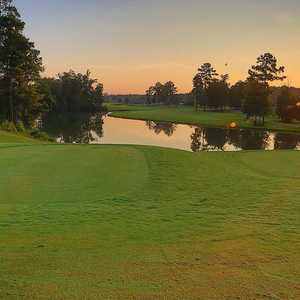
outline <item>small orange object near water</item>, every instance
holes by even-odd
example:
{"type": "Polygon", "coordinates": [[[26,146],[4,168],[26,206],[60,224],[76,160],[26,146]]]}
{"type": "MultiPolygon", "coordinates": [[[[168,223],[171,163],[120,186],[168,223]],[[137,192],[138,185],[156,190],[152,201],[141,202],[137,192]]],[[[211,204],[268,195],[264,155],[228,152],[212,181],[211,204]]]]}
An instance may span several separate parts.
{"type": "Polygon", "coordinates": [[[232,129],[237,127],[237,126],[236,122],[233,122],[229,123],[229,128],[233,128],[232,129]]]}

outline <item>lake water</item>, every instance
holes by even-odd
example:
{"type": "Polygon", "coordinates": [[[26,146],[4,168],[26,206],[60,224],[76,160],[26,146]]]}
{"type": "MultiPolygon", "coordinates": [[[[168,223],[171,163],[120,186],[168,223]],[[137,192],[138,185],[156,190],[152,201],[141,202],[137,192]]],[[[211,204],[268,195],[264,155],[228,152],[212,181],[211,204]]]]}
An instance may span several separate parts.
{"type": "Polygon", "coordinates": [[[58,142],[67,143],[113,144],[124,144],[149,145],[165,147],[197,152],[198,151],[224,151],[257,150],[292,149],[300,150],[300,134],[293,134],[247,129],[230,129],[210,128],[163,122],[144,121],[123,119],[100,115],[94,116],[83,114],[70,114],[66,115],[52,115],[47,117],[43,121],[42,129],[52,136],[56,138],[58,142]]]}

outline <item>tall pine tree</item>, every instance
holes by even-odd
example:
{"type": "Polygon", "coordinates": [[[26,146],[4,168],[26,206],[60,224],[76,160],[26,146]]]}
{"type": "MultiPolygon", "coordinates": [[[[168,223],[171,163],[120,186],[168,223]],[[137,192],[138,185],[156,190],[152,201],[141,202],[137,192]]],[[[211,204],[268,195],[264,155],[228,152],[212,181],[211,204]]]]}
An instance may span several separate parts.
{"type": "Polygon", "coordinates": [[[39,105],[39,96],[35,89],[35,82],[40,78],[40,74],[43,70],[42,60],[40,56],[40,52],[36,49],[34,43],[29,40],[24,34],[24,30],[25,24],[22,20],[17,8],[13,5],[11,0],[0,0],[0,113],[13,122],[21,120],[29,124],[33,119],[35,114],[37,114],[39,105]]]}

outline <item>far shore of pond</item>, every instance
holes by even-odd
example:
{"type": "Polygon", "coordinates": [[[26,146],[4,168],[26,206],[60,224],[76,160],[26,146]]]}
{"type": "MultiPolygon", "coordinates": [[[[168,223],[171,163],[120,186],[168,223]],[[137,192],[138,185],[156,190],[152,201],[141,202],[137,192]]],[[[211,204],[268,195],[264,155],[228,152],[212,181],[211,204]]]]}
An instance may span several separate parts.
{"type": "Polygon", "coordinates": [[[192,106],[173,106],[151,105],[145,105],[139,104],[131,105],[106,103],[106,105],[111,117],[140,120],[160,122],[170,122],[178,124],[185,124],[199,126],[223,128],[227,128],[231,122],[235,122],[240,129],[259,129],[273,131],[296,133],[300,133],[300,122],[288,123],[284,123],[279,120],[276,115],[270,115],[266,116],[266,121],[264,126],[255,126],[252,120],[246,120],[245,116],[241,112],[235,111],[214,112],[212,111],[203,112],[205,111],[196,112],[192,106]]]}

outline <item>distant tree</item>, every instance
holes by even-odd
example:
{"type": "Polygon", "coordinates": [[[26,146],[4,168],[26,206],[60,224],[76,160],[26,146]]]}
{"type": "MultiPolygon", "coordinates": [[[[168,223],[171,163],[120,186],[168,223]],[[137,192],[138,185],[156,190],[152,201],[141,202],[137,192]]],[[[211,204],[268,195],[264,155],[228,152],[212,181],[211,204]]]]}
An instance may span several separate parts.
{"type": "Polygon", "coordinates": [[[155,93],[154,87],[152,86],[147,90],[146,91],[146,102],[147,104],[151,104],[155,101],[153,101],[155,93]]]}
{"type": "Polygon", "coordinates": [[[269,97],[270,93],[269,82],[277,81],[281,81],[287,78],[283,75],[286,67],[282,66],[277,66],[277,59],[270,53],[266,53],[257,58],[257,63],[251,67],[252,68],[248,71],[249,75],[247,84],[246,89],[245,99],[243,107],[243,110],[247,117],[254,117],[254,122],[256,125],[260,124],[264,125],[265,120],[265,116],[269,110],[269,97]]]}
{"type": "Polygon", "coordinates": [[[245,100],[243,106],[243,112],[246,114],[247,118],[254,117],[254,125],[264,125],[265,121],[265,116],[269,111],[269,100],[268,102],[269,91],[267,83],[260,82],[255,80],[249,80],[246,85],[245,90],[245,100]]]}
{"type": "Polygon", "coordinates": [[[237,83],[230,87],[229,96],[229,106],[236,109],[241,109],[245,94],[245,89],[246,83],[242,81],[238,81],[237,83]]]}
{"type": "Polygon", "coordinates": [[[149,104],[153,103],[168,104],[175,104],[176,102],[176,98],[175,96],[177,92],[177,88],[173,82],[169,81],[164,84],[157,82],[154,86],[150,86],[148,90],[146,92],[147,103],[149,104]]]}
{"type": "Polygon", "coordinates": [[[196,75],[193,80],[193,89],[192,93],[194,98],[194,106],[196,111],[200,110],[200,109],[202,106],[205,110],[207,106],[207,97],[205,93],[204,87],[202,79],[199,74],[196,74],[196,75]]]}
{"type": "Polygon", "coordinates": [[[206,63],[202,65],[201,65],[197,73],[194,77],[193,82],[193,93],[195,101],[195,109],[199,111],[199,108],[204,108],[202,109],[206,110],[208,103],[207,90],[211,82],[215,80],[216,79],[218,75],[216,71],[212,66],[210,63],[206,63]]]}
{"type": "Polygon", "coordinates": [[[162,83],[158,82],[153,86],[154,96],[154,103],[163,103],[164,97],[164,85],[162,83]]]}
{"type": "Polygon", "coordinates": [[[257,58],[257,63],[251,67],[251,68],[248,72],[250,80],[254,80],[260,82],[267,83],[275,81],[281,81],[287,78],[283,75],[285,71],[285,67],[283,66],[277,66],[277,59],[270,53],[265,53],[257,58]]]}
{"type": "Polygon", "coordinates": [[[229,85],[227,81],[229,77],[227,76],[229,75],[221,75],[221,79],[214,79],[208,84],[207,91],[208,104],[209,108],[223,110],[225,109],[229,102],[229,85]]]}
{"type": "Polygon", "coordinates": [[[197,74],[201,79],[202,80],[204,89],[206,89],[208,87],[209,83],[213,81],[213,80],[217,78],[218,74],[215,69],[214,69],[210,63],[206,63],[202,65],[201,65],[199,69],[197,74]]]}
{"type": "Polygon", "coordinates": [[[285,86],[281,88],[281,92],[279,95],[277,99],[276,109],[276,113],[281,120],[285,122],[291,122],[294,116],[294,110],[296,110],[296,99],[292,96],[288,87],[286,86],[285,86]]]}
{"type": "Polygon", "coordinates": [[[169,105],[172,104],[176,104],[176,99],[175,95],[177,94],[177,88],[173,82],[171,81],[169,81],[165,83],[163,89],[164,98],[164,102],[169,105]]]}

